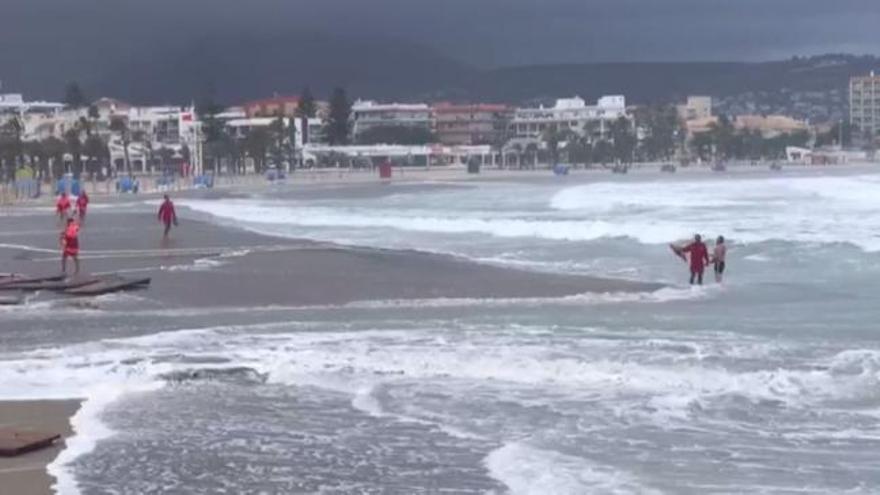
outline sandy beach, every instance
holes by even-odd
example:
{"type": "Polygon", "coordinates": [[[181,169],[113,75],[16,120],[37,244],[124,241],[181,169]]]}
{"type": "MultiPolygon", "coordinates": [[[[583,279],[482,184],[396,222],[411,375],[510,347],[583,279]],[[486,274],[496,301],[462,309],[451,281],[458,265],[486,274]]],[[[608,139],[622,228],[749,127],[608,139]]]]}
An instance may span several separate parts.
{"type": "MultiPolygon", "coordinates": [[[[47,432],[56,432],[67,438],[72,434],[70,419],[79,408],[79,401],[69,400],[65,401],[0,401],[0,428],[10,427],[47,432]]],[[[53,447],[12,458],[0,458],[0,495],[46,495],[52,493],[51,487],[54,482],[46,470],[46,466],[53,461],[64,446],[64,442],[60,441],[53,447]]]]}

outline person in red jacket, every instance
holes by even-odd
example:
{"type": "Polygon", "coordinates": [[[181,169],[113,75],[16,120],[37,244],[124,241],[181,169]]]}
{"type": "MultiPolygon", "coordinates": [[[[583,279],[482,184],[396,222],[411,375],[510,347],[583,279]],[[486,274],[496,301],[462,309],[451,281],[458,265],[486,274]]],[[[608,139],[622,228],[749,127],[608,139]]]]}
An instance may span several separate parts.
{"type": "Polygon", "coordinates": [[[63,274],[66,274],[67,259],[70,257],[74,259],[75,269],[74,275],[78,275],[80,270],[80,265],[78,257],[79,249],[79,243],[78,239],[79,227],[74,218],[70,217],[67,221],[66,227],[60,236],[60,241],[62,252],[62,258],[61,265],[63,274]]]}
{"type": "Polygon", "coordinates": [[[705,268],[710,263],[708,249],[698,233],[694,238],[693,242],[681,250],[684,253],[689,253],[690,274],[690,283],[692,286],[695,282],[702,286],[703,282],[703,276],[705,268]]]}
{"type": "Polygon", "coordinates": [[[87,209],[89,202],[89,198],[85,190],[82,190],[76,201],[76,206],[80,221],[80,222],[84,221],[86,215],[87,209]]]}
{"type": "Polygon", "coordinates": [[[62,192],[58,199],[56,203],[56,209],[59,219],[62,220],[69,215],[68,214],[71,207],[71,203],[69,198],[66,192],[62,192]]]}
{"type": "Polygon", "coordinates": [[[176,227],[178,223],[173,203],[167,194],[164,196],[164,200],[158,211],[158,219],[165,225],[164,236],[166,239],[169,234],[172,224],[176,227]]]}

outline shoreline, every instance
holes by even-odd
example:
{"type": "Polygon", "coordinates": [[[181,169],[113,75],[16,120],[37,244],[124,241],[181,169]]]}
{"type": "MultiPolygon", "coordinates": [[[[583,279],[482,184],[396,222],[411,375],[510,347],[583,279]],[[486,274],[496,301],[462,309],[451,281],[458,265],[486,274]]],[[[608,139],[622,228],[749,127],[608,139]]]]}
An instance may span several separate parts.
{"type": "Polygon", "coordinates": [[[66,446],[66,441],[75,434],[70,420],[81,409],[82,400],[0,400],[0,427],[12,427],[59,433],[63,438],[50,447],[25,454],[21,456],[8,458],[0,458],[0,492],[18,495],[50,495],[55,493],[54,485],[59,481],[49,474],[48,467],[56,459],[66,446]]]}
{"type": "MultiPolygon", "coordinates": [[[[187,196],[195,194],[233,194],[264,190],[269,187],[327,187],[366,186],[380,184],[424,184],[451,183],[463,185],[474,182],[564,180],[568,178],[606,178],[621,179],[631,176],[640,177],[650,174],[660,177],[694,177],[730,175],[740,177],[753,174],[785,177],[786,170],[827,174],[849,174],[880,171],[880,164],[871,162],[850,163],[838,165],[817,165],[780,161],[782,171],[770,171],[768,161],[753,165],[749,163],[728,163],[726,172],[715,172],[706,164],[694,164],[684,167],[677,165],[676,173],[663,173],[660,168],[665,162],[636,163],[631,165],[627,174],[614,174],[607,168],[595,164],[588,168],[571,168],[569,175],[555,176],[549,166],[542,166],[536,169],[500,169],[493,165],[483,167],[479,174],[469,174],[465,166],[459,165],[438,166],[429,168],[395,167],[391,179],[380,179],[376,170],[322,168],[318,169],[300,169],[290,174],[286,180],[273,184],[260,175],[251,173],[240,175],[218,175],[214,187],[209,189],[181,185],[145,187],[137,194],[118,193],[112,188],[113,182],[109,180],[104,182],[84,181],[87,190],[94,199],[114,201],[136,198],[159,198],[162,194],[169,193],[175,196],[187,196]]],[[[8,185],[0,185],[0,207],[6,208],[24,205],[54,205],[55,195],[45,193],[38,198],[2,200],[9,197],[8,185]]],[[[143,181],[154,181],[157,177],[144,175],[143,181]]]]}

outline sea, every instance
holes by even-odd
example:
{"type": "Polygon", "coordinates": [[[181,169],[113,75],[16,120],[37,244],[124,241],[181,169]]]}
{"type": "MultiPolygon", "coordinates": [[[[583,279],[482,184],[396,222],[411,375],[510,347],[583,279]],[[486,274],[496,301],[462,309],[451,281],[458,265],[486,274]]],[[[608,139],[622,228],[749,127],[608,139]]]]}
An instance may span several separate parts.
{"type": "MultiPolygon", "coordinates": [[[[294,187],[278,186],[224,200],[190,199],[177,202],[182,214],[279,238],[307,239],[361,247],[432,252],[518,270],[609,277],[666,284],[659,292],[508,299],[427,298],[403,301],[374,298],[351,304],[303,307],[168,308],[150,302],[148,293],[108,297],[98,306],[44,308],[38,303],[2,310],[0,323],[27,321],[31,332],[0,352],[0,398],[87,398],[73,422],[78,434],[50,467],[62,494],[188,493],[193,494],[375,493],[648,494],[764,493],[777,494],[879,493],[880,484],[880,173],[864,168],[844,172],[812,171],[598,175],[394,186],[375,195],[303,195],[294,187]],[[722,285],[708,273],[703,287],[689,287],[687,267],[668,246],[697,234],[728,239],[728,271],[722,285]],[[67,341],[63,335],[78,332],[89,337],[67,341]]],[[[223,269],[208,260],[193,269],[223,269]]]]}

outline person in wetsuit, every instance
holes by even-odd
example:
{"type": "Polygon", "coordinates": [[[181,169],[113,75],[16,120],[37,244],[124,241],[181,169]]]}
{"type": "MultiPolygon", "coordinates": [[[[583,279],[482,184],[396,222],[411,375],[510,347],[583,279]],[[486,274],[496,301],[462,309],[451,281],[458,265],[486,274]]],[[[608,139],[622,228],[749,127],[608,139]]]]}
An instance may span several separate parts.
{"type": "Polygon", "coordinates": [[[719,236],[716,241],[713,253],[712,260],[714,269],[716,283],[721,283],[726,266],[726,261],[727,247],[723,236],[719,236]]]}

